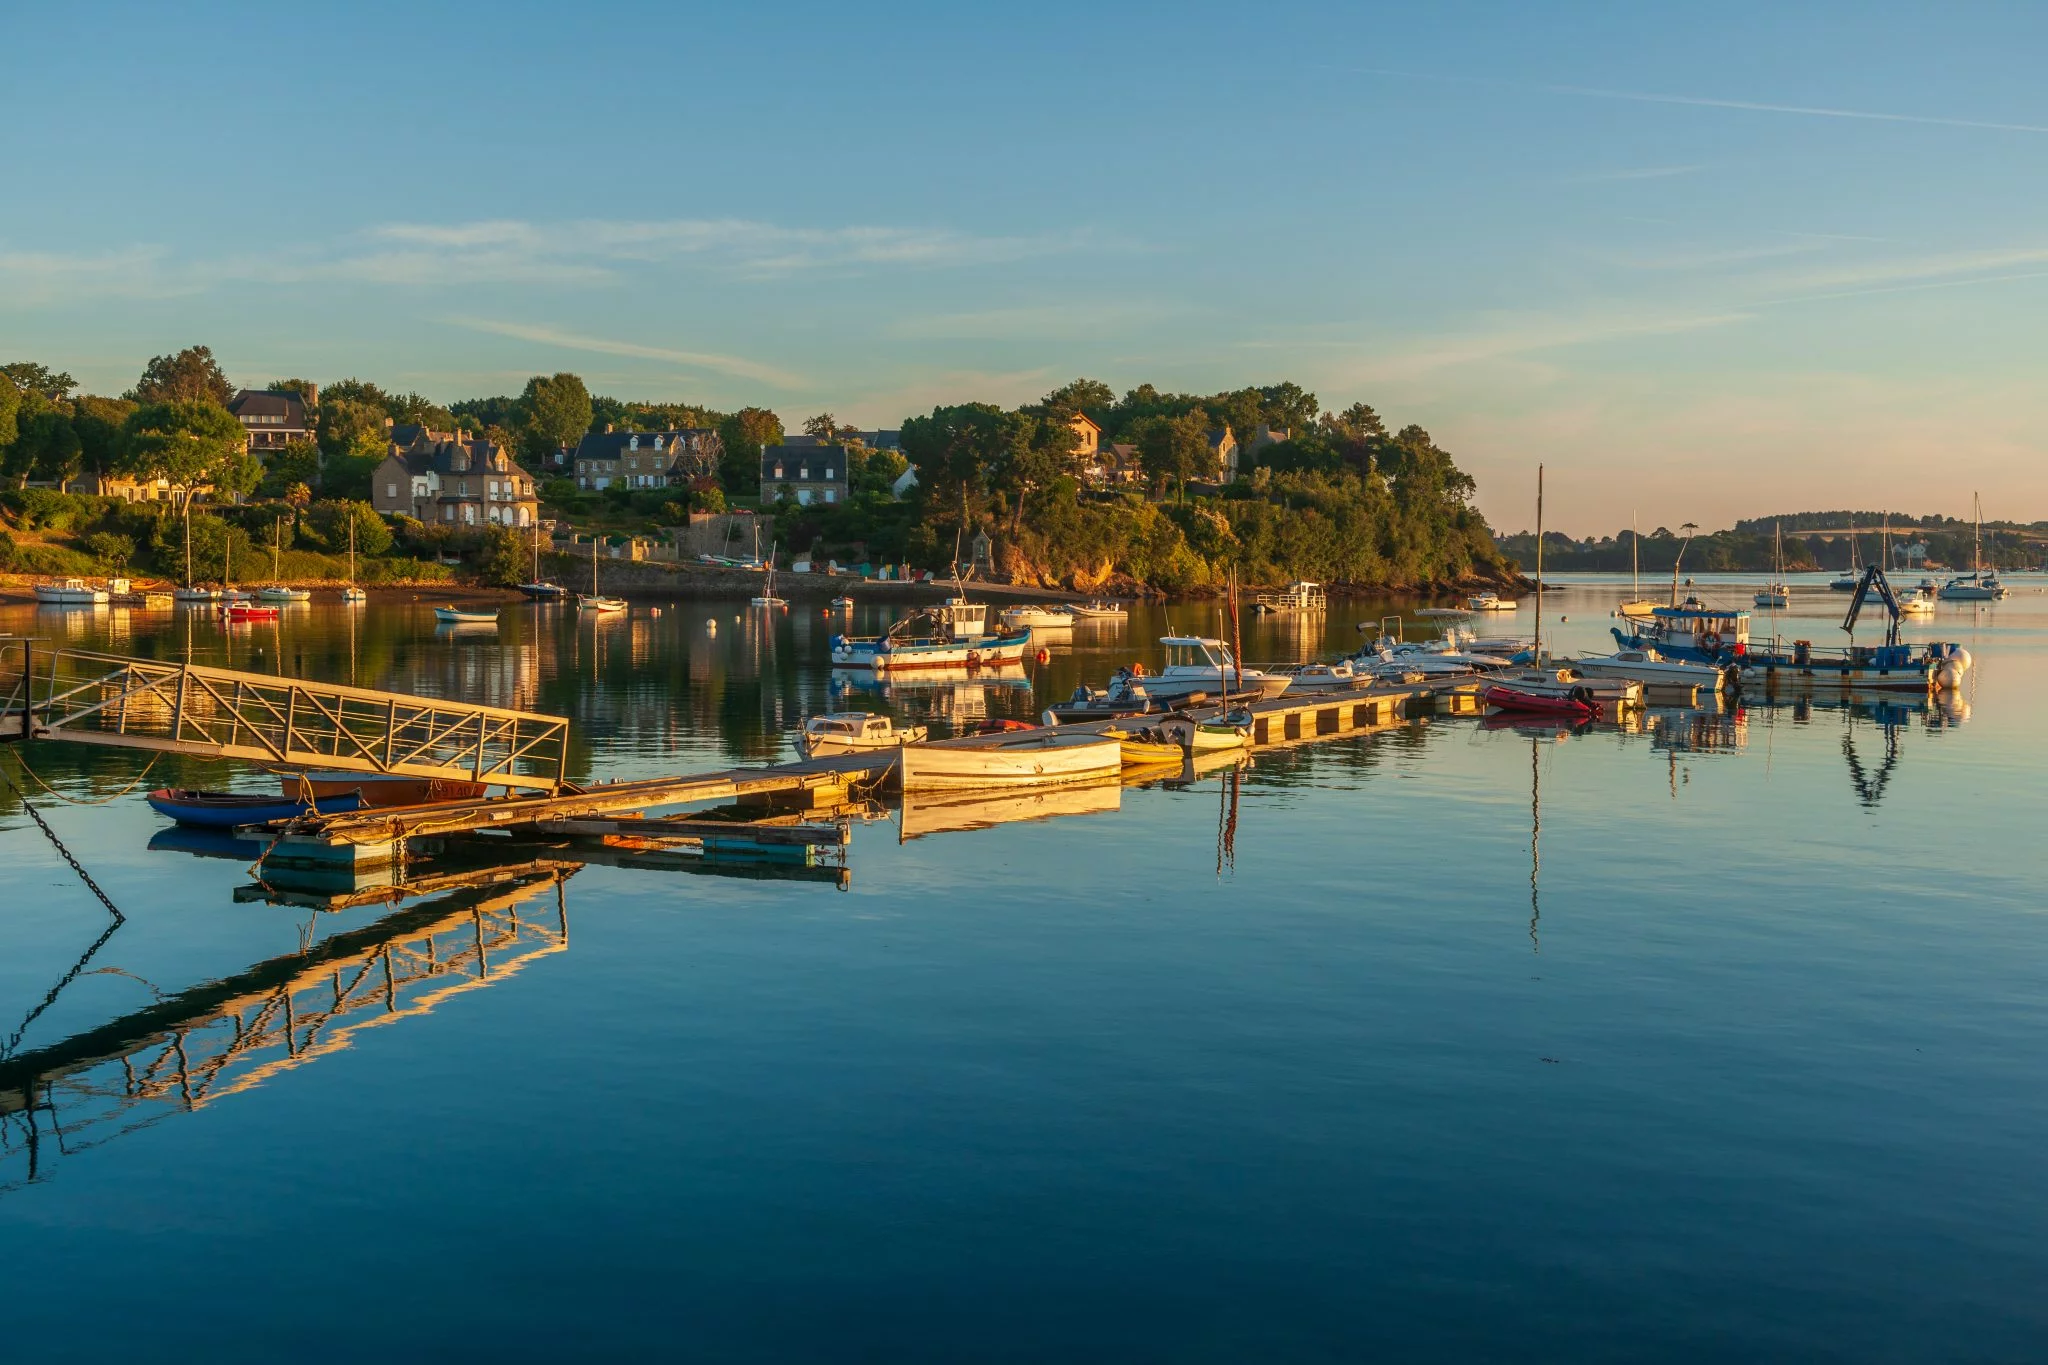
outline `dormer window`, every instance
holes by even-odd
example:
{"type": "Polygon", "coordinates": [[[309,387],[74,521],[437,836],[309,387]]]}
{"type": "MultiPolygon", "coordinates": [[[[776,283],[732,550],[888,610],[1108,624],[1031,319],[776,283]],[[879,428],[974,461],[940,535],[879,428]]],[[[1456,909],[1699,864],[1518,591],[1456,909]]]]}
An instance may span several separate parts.
{"type": "Polygon", "coordinates": [[[660,435],[656,435],[653,439],[653,448],[657,451],[661,451],[664,447],[664,438],[660,435]]]}
{"type": "Polygon", "coordinates": [[[629,439],[629,449],[636,451],[639,449],[639,437],[636,435],[629,439]]]}

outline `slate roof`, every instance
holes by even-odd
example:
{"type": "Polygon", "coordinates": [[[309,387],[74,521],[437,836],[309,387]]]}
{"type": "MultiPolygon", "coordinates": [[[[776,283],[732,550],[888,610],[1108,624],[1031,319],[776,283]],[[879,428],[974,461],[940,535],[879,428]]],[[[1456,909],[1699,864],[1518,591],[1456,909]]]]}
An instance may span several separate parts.
{"type": "Polygon", "coordinates": [[[574,458],[616,460],[627,454],[660,454],[666,456],[690,450],[702,444],[706,438],[716,438],[715,430],[707,428],[691,428],[649,432],[619,431],[586,433],[580,440],[574,452],[574,458]],[[636,436],[640,443],[637,450],[632,449],[632,441],[636,436]],[[662,443],[658,451],[652,444],[659,437],[662,443]],[[674,449],[679,441],[683,451],[674,449]]]}
{"type": "Polygon", "coordinates": [[[269,416],[286,418],[284,422],[276,424],[287,428],[306,428],[304,401],[297,393],[289,391],[257,390],[241,390],[229,404],[229,411],[238,418],[249,416],[269,416]]]}

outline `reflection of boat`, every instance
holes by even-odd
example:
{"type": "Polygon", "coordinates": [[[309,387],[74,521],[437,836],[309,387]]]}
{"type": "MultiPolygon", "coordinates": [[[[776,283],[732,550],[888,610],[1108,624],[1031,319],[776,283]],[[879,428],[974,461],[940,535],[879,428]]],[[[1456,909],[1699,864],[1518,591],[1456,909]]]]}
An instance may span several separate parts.
{"type": "Polygon", "coordinates": [[[968,797],[905,799],[901,813],[902,838],[909,839],[934,834],[991,828],[996,825],[1034,821],[1060,817],[1113,813],[1120,808],[1122,785],[1115,781],[1100,781],[1026,790],[986,793],[968,797]]]}
{"type": "Polygon", "coordinates": [[[434,614],[437,621],[450,624],[497,624],[499,617],[498,610],[480,611],[464,610],[450,604],[434,608],[434,614]]]}
{"type": "Polygon", "coordinates": [[[93,586],[79,578],[70,578],[54,583],[38,583],[32,588],[37,602],[44,605],[105,605],[111,596],[106,589],[93,586]]]}
{"type": "Polygon", "coordinates": [[[924,726],[896,727],[890,717],[859,711],[823,713],[807,719],[800,740],[801,750],[807,759],[837,754],[876,751],[925,742],[928,732],[924,726]]]}
{"type": "Polygon", "coordinates": [[[225,600],[222,609],[222,618],[231,623],[279,619],[280,607],[273,605],[252,604],[245,601],[225,600]]]}
{"type": "MultiPolygon", "coordinates": [[[[146,800],[155,811],[184,825],[222,829],[294,819],[312,812],[315,804],[301,799],[268,795],[227,793],[165,788],[148,793],[146,800]]],[[[318,802],[321,814],[345,813],[360,809],[364,803],[360,795],[353,792],[318,802]]]]}
{"type": "Polygon", "coordinates": [[[1085,733],[1039,733],[1024,735],[995,735],[904,747],[902,751],[901,780],[904,791],[982,788],[1086,781],[1116,774],[1122,765],[1116,740],[1085,733]]]}

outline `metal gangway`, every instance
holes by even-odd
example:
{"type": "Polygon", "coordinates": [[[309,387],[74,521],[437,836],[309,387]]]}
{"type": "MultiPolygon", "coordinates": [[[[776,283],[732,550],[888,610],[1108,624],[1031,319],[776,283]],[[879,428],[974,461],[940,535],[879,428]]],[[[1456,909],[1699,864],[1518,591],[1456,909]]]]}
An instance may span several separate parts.
{"type": "Polygon", "coordinates": [[[0,740],[51,739],[254,762],[282,768],[330,770],[458,780],[555,793],[565,785],[569,723],[563,717],[236,670],[64,648],[18,638],[0,641],[0,740]]]}

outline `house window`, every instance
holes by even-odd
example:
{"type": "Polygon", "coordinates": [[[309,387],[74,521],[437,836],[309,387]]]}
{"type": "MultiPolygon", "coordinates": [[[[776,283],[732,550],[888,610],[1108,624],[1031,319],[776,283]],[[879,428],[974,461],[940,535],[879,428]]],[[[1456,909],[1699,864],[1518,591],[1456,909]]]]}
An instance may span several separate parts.
{"type": "Polygon", "coordinates": [[[452,505],[444,505],[443,510],[444,521],[452,522],[454,519],[454,509],[452,505]]]}
{"type": "Polygon", "coordinates": [[[398,486],[394,483],[387,483],[386,488],[386,498],[394,500],[398,497],[398,486]]]}
{"type": "Polygon", "coordinates": [[[774,472],[773,477],[780,479],[784,477],[784,467],[782,463],[778,462],[774,467],[774,472]]]}
{"type": "Polygon", "coordinates": [[[799,467],[799,478],[802,480],[809,480],[810,477],[807,463],[799,467]]]}
{"type": "Polygon", "coordinates": [[[639,448],[639,437],[636,435],[629,439],[629,449],[637,451],[639,448]]]}
{"type": "Polygon", "coordinates": [[[835,469],[832,467],[826,467],[824,474],[824,479],[829,482],[835,478],[835,469]]]}
{"type": "Polygon", "coordinates": [[[657,451],[663,450],[663,437],[657,434],[653,439],[653,448],[657,451]]]}
{"type": "Polygon", "coordinates": [[[836,490],[831,488],[824,489],[824,498],[827,503],[836,503],[836,490]]]}

